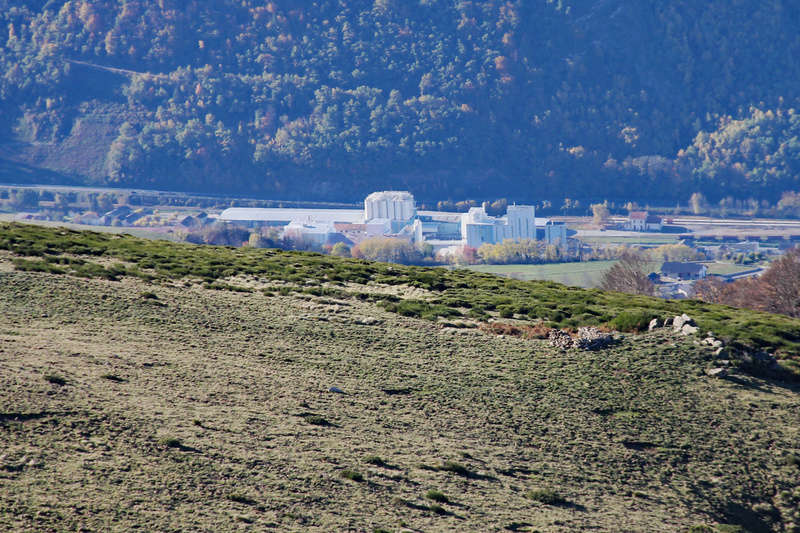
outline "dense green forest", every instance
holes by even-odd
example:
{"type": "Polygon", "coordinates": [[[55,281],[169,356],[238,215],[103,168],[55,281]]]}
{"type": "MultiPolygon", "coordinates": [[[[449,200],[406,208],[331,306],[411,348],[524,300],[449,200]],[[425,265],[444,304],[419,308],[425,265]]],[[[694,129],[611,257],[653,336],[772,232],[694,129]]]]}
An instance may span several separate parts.
{"type": "Polygon", "coordinates": [[[496,1],[418,0],[232,0],[186,1],[100,0],[96,1],[0,0],[0,19],[7,33],[0,41],[0,180],[11,182],[68,179],[74,182],[195,191],[223,191],[275,197],[353,201],[370,190],[403,187],[426,199],[509,196],[522,201],[543,198],[627,198],[659,202],[684,201],[695,191],[714,201],[724,196],[776,200],[786,190],[800,190],[800,106],[800,4],[793,0],[702,2],[686,0],[520,0],[496,1]]]}

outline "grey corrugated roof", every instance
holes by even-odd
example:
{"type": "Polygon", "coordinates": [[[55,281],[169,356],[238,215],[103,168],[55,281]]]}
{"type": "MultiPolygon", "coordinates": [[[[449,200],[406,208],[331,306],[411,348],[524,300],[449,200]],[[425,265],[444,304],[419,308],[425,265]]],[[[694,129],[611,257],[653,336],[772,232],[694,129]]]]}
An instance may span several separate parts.
{"type": "Polygon", "coordinates": [[[269,208],[230,208],[225,210],[220,214],[219,219],[224,221],[241,222],[327,222],[364,223],[364,210],[332,209],[269,208]]]}
{"type": "Polygon", "coordinates": [[[695,274],[700,273],[704,265],[698,263],[680,262],[664,262],[661,268],[661,272],[695,274]]]}

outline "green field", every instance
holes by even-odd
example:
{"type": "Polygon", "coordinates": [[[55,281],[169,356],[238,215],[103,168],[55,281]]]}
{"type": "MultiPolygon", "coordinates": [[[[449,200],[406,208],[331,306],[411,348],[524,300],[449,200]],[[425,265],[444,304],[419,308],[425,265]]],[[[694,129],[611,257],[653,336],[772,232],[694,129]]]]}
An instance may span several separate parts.
{"type": "Polygon", "coordinates": [[[616,261],[592,261],[590,262],[579,262],[533,265],[528,264],[520,265],[474,265],[465,268],[475,271],[505,276],[524,281],[535,280],[553,281],[567,285],[588,288],[597,287],[603,275],[616,261]]]}
{"type": "MultiPolygon", "coordinates": [[[[498,275],[524,281],[535,280],[552,281],[566,285],[587,288],[598,288],[603,275],[616,261],[591,261],[589,262],[579,262],[532,265],[528,264],[508,265],[473,265],[464,268],[474,271],[498,275]]],[[[764,265],[744,265],[722,262],[706,263],[709,269],[709,274],[729,275],[754,269],[764,265]]],[[[650,262],[648,266],[651,271],[658,271],[662,262],[650,262]]]]}
{"type": "Polygon", "coordinates": [[[641,236],[596,236],[578,237],[578,239],[587,244],[610,245],[616,244],[619,245],[650,245],[659,246],[665,244],[673,244],[679,241],[677,235],[663,234],[656,234],[642,233],[641,236]]]}
{"type": "Polygon", "coordinates": [[[719,262],[707,264],[709,270],[709,274],[728,275],[751,270],[761,267],[767,266],[767,264],[760,264],[744,265],[732,263],[719,262]]]}

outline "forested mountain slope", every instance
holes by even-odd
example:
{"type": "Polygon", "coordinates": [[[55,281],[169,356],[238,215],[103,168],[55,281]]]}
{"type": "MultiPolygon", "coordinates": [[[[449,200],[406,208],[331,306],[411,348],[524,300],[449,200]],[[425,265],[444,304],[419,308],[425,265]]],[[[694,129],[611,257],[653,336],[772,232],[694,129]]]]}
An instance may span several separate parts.
{"type": "MultiPolygon", "coordinates": [[[[8,34],[0,37],[3,72],[0,82],[0,157],[17,163],[55,170],[82,182],[192,190],[224,190],[268,195],[351,200],[375,188],[408,187],[424,198],[506,195],[528,199],[546,197],[630,197],[632,189],[642,199],[685,199],[691,192],[775,199],[783,191],[797,188],[797,107],[800,75],[800,5],[789,0],[712,2],[657,0],[651,2],[593,1],[318,0],[314,1],[56,1],[0,0],[0,17],[8,34]],[[727,152],[708,140],[738,121],[768,116],[772,117],[730,139],[727,152]],[[745,154],[745,163],[728,157],[731,151],[745,154]]],[[[14,181],[13,165],[1,179],[14,181]]]]}

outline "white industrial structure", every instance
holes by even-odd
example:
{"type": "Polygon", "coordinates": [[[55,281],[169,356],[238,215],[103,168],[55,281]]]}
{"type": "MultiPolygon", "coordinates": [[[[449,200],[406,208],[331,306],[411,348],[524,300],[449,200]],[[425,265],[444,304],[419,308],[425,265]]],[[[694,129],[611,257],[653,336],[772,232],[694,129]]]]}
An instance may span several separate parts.
{"type": "Polygon", "coordinates": [[[382,191],[380,192],[375,192],[366,197],[364,204],[364,213],[366,222],[375,219],[386,219],[392,221],[396,221],[411,222],[416,215],[415,201],[413,195],[406,191],[382,191]]]}
{"type": "Polygon", "coordinates": [[[282,227],[284,236],[296,239],[304,238],[308,241],[322,245],[341,239],[354,243],[375,236],[388,236],[431,245],[437,250],[453,247],[479,248],[482,244],[495,244],[508,240],[517,241],[529,239],[562,246],[568,244],[565,224],[536,218],[534,205],[508,205],[506,215],[499,217],[489,216],[483,207],[472,207],[467,213],[417,212],[413,195],[406,191],[382,191],[371,194],[364,200],[364,210],[328,209],[274,209],[232,208],[224,210],[218,218],[222,221],[250,226],[267,226],[282,227]]]}
{"type": "Polygon", "coordinates": [[[536,225],[535,208],[531,206],[520,206],[514,205],[508,207],[506,217],[492,217],[488,215],[483,207],[473,207],[461,217],[461,235],[465,245],[470,247],[477,248],[486,243],[492,244],[501,242],[508,239],[515,241],[526,239],[536,240],[536,225]]]}
{"type": "Polygon", "coordinates": [[[510,238],[516,241],[524,239],[536,239],[536,225],[535,210],[534,206],[518,205],[508,206],[506,215],[507,221],[506,226],[510,228],[510,238]]]}

